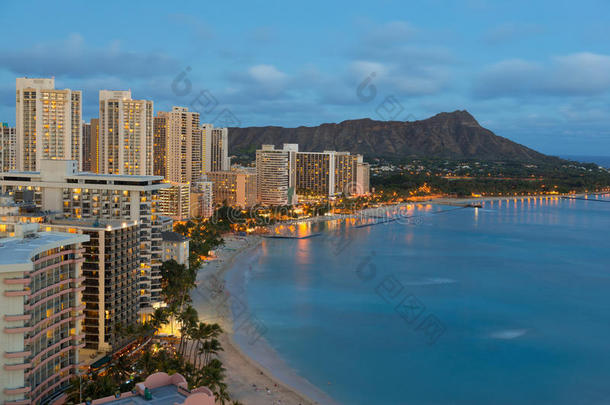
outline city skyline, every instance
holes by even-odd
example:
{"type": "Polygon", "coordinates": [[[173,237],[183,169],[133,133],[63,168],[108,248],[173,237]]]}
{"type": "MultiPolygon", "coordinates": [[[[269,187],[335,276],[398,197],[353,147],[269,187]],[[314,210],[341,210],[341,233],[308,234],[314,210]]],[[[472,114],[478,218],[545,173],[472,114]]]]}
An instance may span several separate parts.
{"type": "MultiPolygon", "coordinates": [[[[468,109],[491,131],[548,154],[597,154],[610,145],[606,111],[610,101],[610,51],[605,39],[608,5],[597,1],[582,2],[575,10],[567,4],[514,2],[509,5],[480,0],[463,2],[417,4],[404,11],[397,2],[387,1],[375,9],[364,3],[309,3],[307,7],[292,5],[285,11],[273,4],[263,7],[245,3],[239,6],[187,4],[186,12],[166,15],[153,9],[127,20],[136,5],[104,5],[90,5],[90,12],[104,20],[104,24],[74,18],[41,37],[37,27],[6,46],[0,65],[0,116],[13,126],[14,76],[55,77],[57,87],[83,91],[83,119],[96,117],[98,89],[131,90],[140,99],[154,100],[156,109],[168,111],[173,105],[195,107],[192,102],[205,90],[219,104],[200,121],[225,126],[215,121],[225,109],[233,114],[237,126],[279,125],[293,127],[367,117],[381,119],[375,108],[388,96],[394,96],[404,109],[399,119],[423,119],[442,111],[468,109]],[[365,102],[357,97],[357,87],[372,75],[378,98],[365,102]],[[179,78],[188,78],[191,88],[171,85],[179,78]],[[318,21],[319,29],[309,29],[305,21],[318,21]],[[229,15],[234,24],[219,23],[229,15]]],[[[77,3],[60,10],[44,3],[35,3],[41,12],[33,16],[32,27],[39,18],[63,20],[82,11],[77,3]]],[[[5,6],[2,31],[10,28],[12,19],[26,10],[16,2],[5,6]]]]}

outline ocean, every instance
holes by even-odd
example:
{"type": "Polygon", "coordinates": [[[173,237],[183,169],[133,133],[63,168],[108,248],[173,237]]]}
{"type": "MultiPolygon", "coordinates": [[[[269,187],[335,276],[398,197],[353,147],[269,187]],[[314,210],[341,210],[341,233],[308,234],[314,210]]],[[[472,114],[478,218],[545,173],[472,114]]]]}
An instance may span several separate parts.
{"type": "Polygon", "coordinates": [[[610,254],[608,232],[610,228],[610,202],[555,199],[522,198],[499,202],[486,202],[482,208],[458,208],[435,205],[414,205],[407,214],[419,218],[359,227],[357,221],[334,221],[317,225],[299,224],[291,230],[296,233],[322,232],[320,236],[304,239],[266,239],[258,250],[237,260],[227,276],[229,290],[247,306],[247,316],[258,325],[259,336],[244,329],[235,338],[245,352],[277,372],[278,377],[300,389],[319,388],[318,402],[348,405],[465,404],[610,404],[610,254]]]}

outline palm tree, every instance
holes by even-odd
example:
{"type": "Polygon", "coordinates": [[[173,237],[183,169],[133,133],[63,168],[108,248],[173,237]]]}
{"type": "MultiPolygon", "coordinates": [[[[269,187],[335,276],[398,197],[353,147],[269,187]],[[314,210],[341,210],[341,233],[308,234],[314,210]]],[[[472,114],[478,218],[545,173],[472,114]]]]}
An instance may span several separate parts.
{"type": "Polygon", "coordinates": [[[197,311],[190,305],[178,316],[181,323],[180,333],[181,331],[181,338],[179,347],[178,351],[181,355],[185,356],[185,339],[190,337],[196,327],[197,327],[198,317],[197,311]]]}

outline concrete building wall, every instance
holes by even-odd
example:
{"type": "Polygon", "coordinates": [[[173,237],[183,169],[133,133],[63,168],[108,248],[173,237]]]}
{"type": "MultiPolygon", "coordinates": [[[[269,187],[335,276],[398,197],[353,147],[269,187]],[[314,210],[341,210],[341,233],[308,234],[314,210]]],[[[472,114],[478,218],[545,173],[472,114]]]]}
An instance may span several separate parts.
{"type": "Polygon", "coordinates": [[[40,161],[44,159],[73,159],[80,163],[82,154],[82,92],[68,89],[58,90],[54,89],[54,79],[16,78],[16,125],[17,147],[16,165],[19,170],[32,171],[40,171],[40,161]]]}

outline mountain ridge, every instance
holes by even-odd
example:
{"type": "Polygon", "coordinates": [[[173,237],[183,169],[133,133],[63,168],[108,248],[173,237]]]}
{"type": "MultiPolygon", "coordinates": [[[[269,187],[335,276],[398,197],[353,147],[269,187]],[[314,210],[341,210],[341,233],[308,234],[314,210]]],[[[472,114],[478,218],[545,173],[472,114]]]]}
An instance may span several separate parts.
{"type": "Polygon", "coordinates": [[[367,118],[348,120],[337,123],[324,123],[317,126],[301,126],[293,128],[274,126],[235,128],[229,128],[229,149],[231,154],[250,156],[263,144],[272,144],[279,146],[283,143],[298,143],[301,151],[315,151],[332,150],[363,154],[366,159],[444,158],[449,159],[474,159],[488,161],[509,161],[535,163],[558,163],[563,161],[556,157],[545,155],[532,149],[495,134],[482,126],[466,109],[452,112],[442,112],[426,119],[414,121],[378,121],[367,118]]]}

